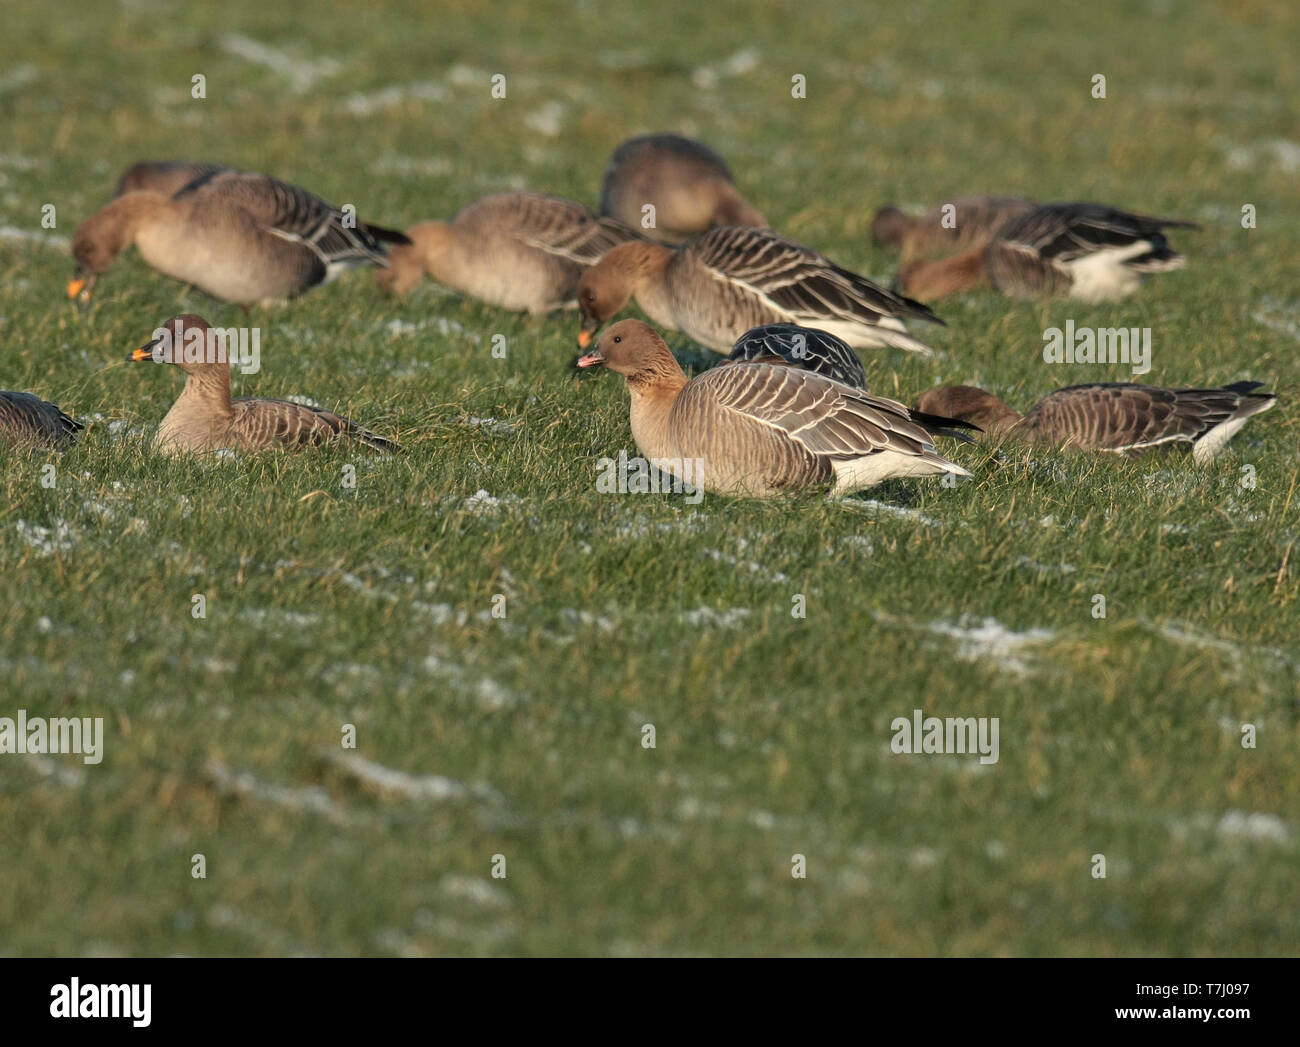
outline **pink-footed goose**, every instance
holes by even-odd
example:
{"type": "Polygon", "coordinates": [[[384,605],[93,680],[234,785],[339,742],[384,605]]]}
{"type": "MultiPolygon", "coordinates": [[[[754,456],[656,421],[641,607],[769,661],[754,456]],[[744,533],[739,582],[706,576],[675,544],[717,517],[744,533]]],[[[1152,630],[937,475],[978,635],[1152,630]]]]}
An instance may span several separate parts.
{"type": "Polygon", "coordinates": [[[73,443],[84,426],[62,411],[57,405],[25,392],[0,390],[0,441],[7,443],[42,443],[65,449],[73,443]]]}
{"type": "Polygon", "coordinates": [[[68,297],[86,303],[99,276],[123,250],[134,244],[144,261],[159,272],[193,285],[217,299],[243,305],[286,299],[328,281],[357,264],[385,264],[383,242],[409,243],[404,234],[358,221],[302,189],[267,177],[218,169],[188,182],[174,195],[147,188],[124,193],[85,221],[74,235],[73,252],[77,267],[67,289],[68,297]]]}
{"type": "Polygon", "coordinates": [[[937,454],[930,436],[902,404],[863,392],[804,369],[758,362],[739,362],[713,368],[689,381],[661,338],[648,324],[624,319],[604,331],[594,349],[578,361],[580,367],[603,366],[625,377],[630,397],[630,423],[639,452],[660,468],[697,488],[723,494],[762,497],[830,482],[833,495],[844,495],[894,477],[969,473],[937,454]]]}
{"type": "Polygon", "coordinates": [[[1186,260],[1169,246],[1164,228],[1198,228],[1194,223],[1135,214],[1098,204],[1070,203],[1040,206],[1008,222],[985,248],[974,248],[940,261],[911,263],[900,268],[898,284],[905,293],[929,302],[988,283],[1010,297],[1063,296],[1090,303],[1118,300],[1137,290],[1144,275],[1181,269],[1186,260]]]}
{"type": "Polygon", "coordinates": [[[261,398],[232,398],[230,394],[230,365],[224,340],[202,317],[186,313],[166,321],[149,343],[129,354],[128,361],[173,364],[185,371],[186,381],[182,393],[160,424],[153,446],[167,455],[233,450],[255,450],[279,446],[298,447],[336,440],[354,441],[382,451],[401,451],[400,446],[331,411],[284,400],[261,398]]]}
{"type": "Polygon", "coordinates": [[[139,161],[123,172],[115,188],[114,199],[128,192],[143,190],[157,191],[172,196],[196,179],[232,169],[225,165],[210,163],[198,163],[167,161],[139,161]]]}
{"type": "Polygon", "coordinates": [[[412,245],[389,250],[389,268],[375,272],[379,285],[401,296],[410,291],[425,275],[454,290],[502,308],[539,313],[574,306],[577,286],[582,273],[616,245],[639,238],[619,222],[597,216],[584,206],[561,198],[522,192],[506,192],[485,197],[463,208],[450,222],[422,222],[405,231],[412,245]]]}
{"type": "Polygon", "coordinates": [[[611,157],[603,178],[600,211],[654,240],[676,244],[710,228],[725,226],[768,226],[766,220],[737,190],[726,162],[715,152],[698,141],[672,134],[651,134],[623,141],[611,157]],[[646,205],[654,207],[654,225],[646,225],[646,205]]]}
{"type": "Polygon", "coordinates": [[[925,306],[882,288],[866,278],[842,268],[816,252],[768,230],[727,226],[701,234],[678,249],[639,241],[615,247],[583,274],[578,290],[578,304],[584,318],[577,343],[585,349],[597,328],[620,312],[632,297],[659,327],[681,331],[708,348],[726,353],[747,330],[767,324],[792,323],[825,330],[855,347],[896,347],[932,356],[932,349],[905,332],[904,317],[943,323],[925,306]]]}
{"type": "Polygon", "coordinates": [[[1170,389],[1129,383],[1094,383],[1064,388],[1045,397],[1023,417],[998,398],[974,386],[946,386],[929,390],[916,401],[918,410],[959,418],[974,424],[992,437],[1010,436],[1074,451],[1109,451],[1138,456],[1152,447],[1177,442],[1191,443],[1194,461],[1203,464],[1213,459],[1252,416],[1274,406],[1275,394],[1255,392],[1263,383],[1246,381],[1219,388],[1170,389]]]}
{"type": "Polygon", "coordinates": [[[957,198],[917,216],[910,216],[891,205],[880,209],[874,218],[872,227],[873,241],[879,246],[898,247],[901,251],[901,262],[946,255],[987,245],[1008,221],[1033,209],[1034,202],[1018,197],[973,196],[957,198]]]}

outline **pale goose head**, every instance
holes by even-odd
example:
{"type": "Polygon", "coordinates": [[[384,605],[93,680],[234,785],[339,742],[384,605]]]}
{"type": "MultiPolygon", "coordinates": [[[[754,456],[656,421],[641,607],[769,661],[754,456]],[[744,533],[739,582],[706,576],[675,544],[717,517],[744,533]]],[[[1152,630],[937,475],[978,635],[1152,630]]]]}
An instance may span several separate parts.
{"type": "Polygon", "coordinates": [[[149,190],[139,190],[123,194],[82,223],[75,233],[72,248],[76,267],[67,287],[67,297],[84,305],[90,301],[95,282],[117,256],[133,242],[139,222],[144,218],[169,205],[170,197],[163,193],[149,190]]]}
{"type": "Polygon", "coordinates": [[[592,351],[578,360],[577,365],[582,368],[603,367],[623,376],[633,385],[684,384],[685,378],[680,366],[663,340],[649,325],[634,319],[626,319],[615,324],[605,331],[592,351]]]}
{"type": "Polygon", "coordinates": [[[578,347],[586,350],[599,327],[623,309],[631,298],[658,269],[662,269],[674,255],[673,249],[640,241],[621,244],[609,250],[599,262],[586,270],[579,283],[577,297],[582,323],[578,338],[578,347]]]}
{"type": "Polygon", "coordinates": [[[127,358],[131,362],[149,361],[177,366],[193,379],[229,388],[230,369],[224,341],[211,335],[213,328],[205,319],[195,314],[182,314],[173,317],[154,331],[151,340],[145,345],[133,351],[127,358]]]}
{"type": "Polygon", "coordinates": [[[964,385],[938,387],[928,390],[918,398],[914,406],[915,410],[928,414],[961,420],[976,426],[986,434],[996,436],[1003,434],[1022,419],[1014,409],[993,395],[977,387],[964,385]]]}

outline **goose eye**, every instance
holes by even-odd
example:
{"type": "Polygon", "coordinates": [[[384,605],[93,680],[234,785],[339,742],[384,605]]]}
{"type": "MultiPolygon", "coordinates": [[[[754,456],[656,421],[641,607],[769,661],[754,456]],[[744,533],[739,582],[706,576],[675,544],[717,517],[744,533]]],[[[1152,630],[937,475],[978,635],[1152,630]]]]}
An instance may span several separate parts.
{"type": "Polygon", "coordinates": [[[590,302],[595,302],[596,297],[594,292],[589,291],[586,295],[586,299],[590,302]]]}
{"type": "Polygon", "coordinates": [[[621,336],[615,336],[613,340],[616,343],[621,343],[621,336]]]}

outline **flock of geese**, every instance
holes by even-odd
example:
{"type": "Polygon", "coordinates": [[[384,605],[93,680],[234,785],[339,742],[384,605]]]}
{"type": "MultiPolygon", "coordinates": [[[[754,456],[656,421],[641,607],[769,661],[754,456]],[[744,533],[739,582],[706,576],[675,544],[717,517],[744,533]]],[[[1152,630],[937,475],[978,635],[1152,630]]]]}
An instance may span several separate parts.
{"type": "MultiPolygon", "coordinates": [[[[899,276],[889,289],[768,228],[763,215],[739,194],[725,161],[701,143],[672,134],[629,139],[615,151],[605,173],[599,214],[576,202],[525,192],[497,193],[470,204],[448,221],[423,221],[401,232],[360,220],[351,206],[337,208],[295,185],[215,164],[141,162],[123,173],[112,200],[76,230],[68,297],[86,304],[118,255],[133,246],[150,267],[222,301],[247,306],[284,300],[323,285],[353,266],[374,264],[379,287],[405,296],[425,277],[502,309],[539,313],[577,307],[579,368],[605,367],[627,380],[632,437],[641,453],[667,472],[688,468],[693,486],[725,494],[760,496],[827,483],[841,495],[896,477],[969,473],[936,450],[935,438],[1015,438],[1067,449],[1135,454],[1171,441],[1191,443],[1198,463],[1211,459],[1250,416],[1271,407],[1275,397],[1250,381],[1219,388],[1168,389],[1128,383],[1085,384],[1056,391],[1023,415],[972,385],[930,388],[913,407],[867,392],[859,348],[933,353],[906,325],[942,322],[925,303],[985,285],[1011,297],[1065,296],[1086,302],[1113,301],[1137,290],[1145,276],[1183,267],[1164,231],[1195,226],[1088,203],[1045,204],[1009,197],[961,198],[918,217],[883,207],[872,222],[875,241],[900,250],[899,276]],[[726,357],[724,363],[688,379],[656,329],[677,331],[726,357]],[[614,320],[634,300],[651,322],[614,320]]],[[[286,400],[230,397],[230,361],[180,351],[186,335],[211,330],[200,316],[173,317],[129,359],[176,364],[186,373],[184,390],[158,429],[154,446],[169,454],[352,440],[386,452],[399,445],[333,412],[286,400]]],[[[0,441],[41,441],[66,448],[82,425],[31,393],[0,392],[0,441]]]]}

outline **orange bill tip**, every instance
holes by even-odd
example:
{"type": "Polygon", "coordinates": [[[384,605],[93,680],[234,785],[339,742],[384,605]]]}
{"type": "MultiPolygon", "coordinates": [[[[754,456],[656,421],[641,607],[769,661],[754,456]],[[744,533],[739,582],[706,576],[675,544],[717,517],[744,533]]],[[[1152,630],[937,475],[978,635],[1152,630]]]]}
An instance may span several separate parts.
{"type": "Polygon", "coordinates": [[[70,299],[76,299],[86,287],[87,281],[83,278],[75,278],[70,280],[67,286],[67,297],[70,299]]]}
{"type": "Polygon", "coordinates": [[[585,330],[581,330],[578,335],[578,339],[577,339],[579,348],[585,349],[590,345],[592,338],[591,332],[585,330]]]}

